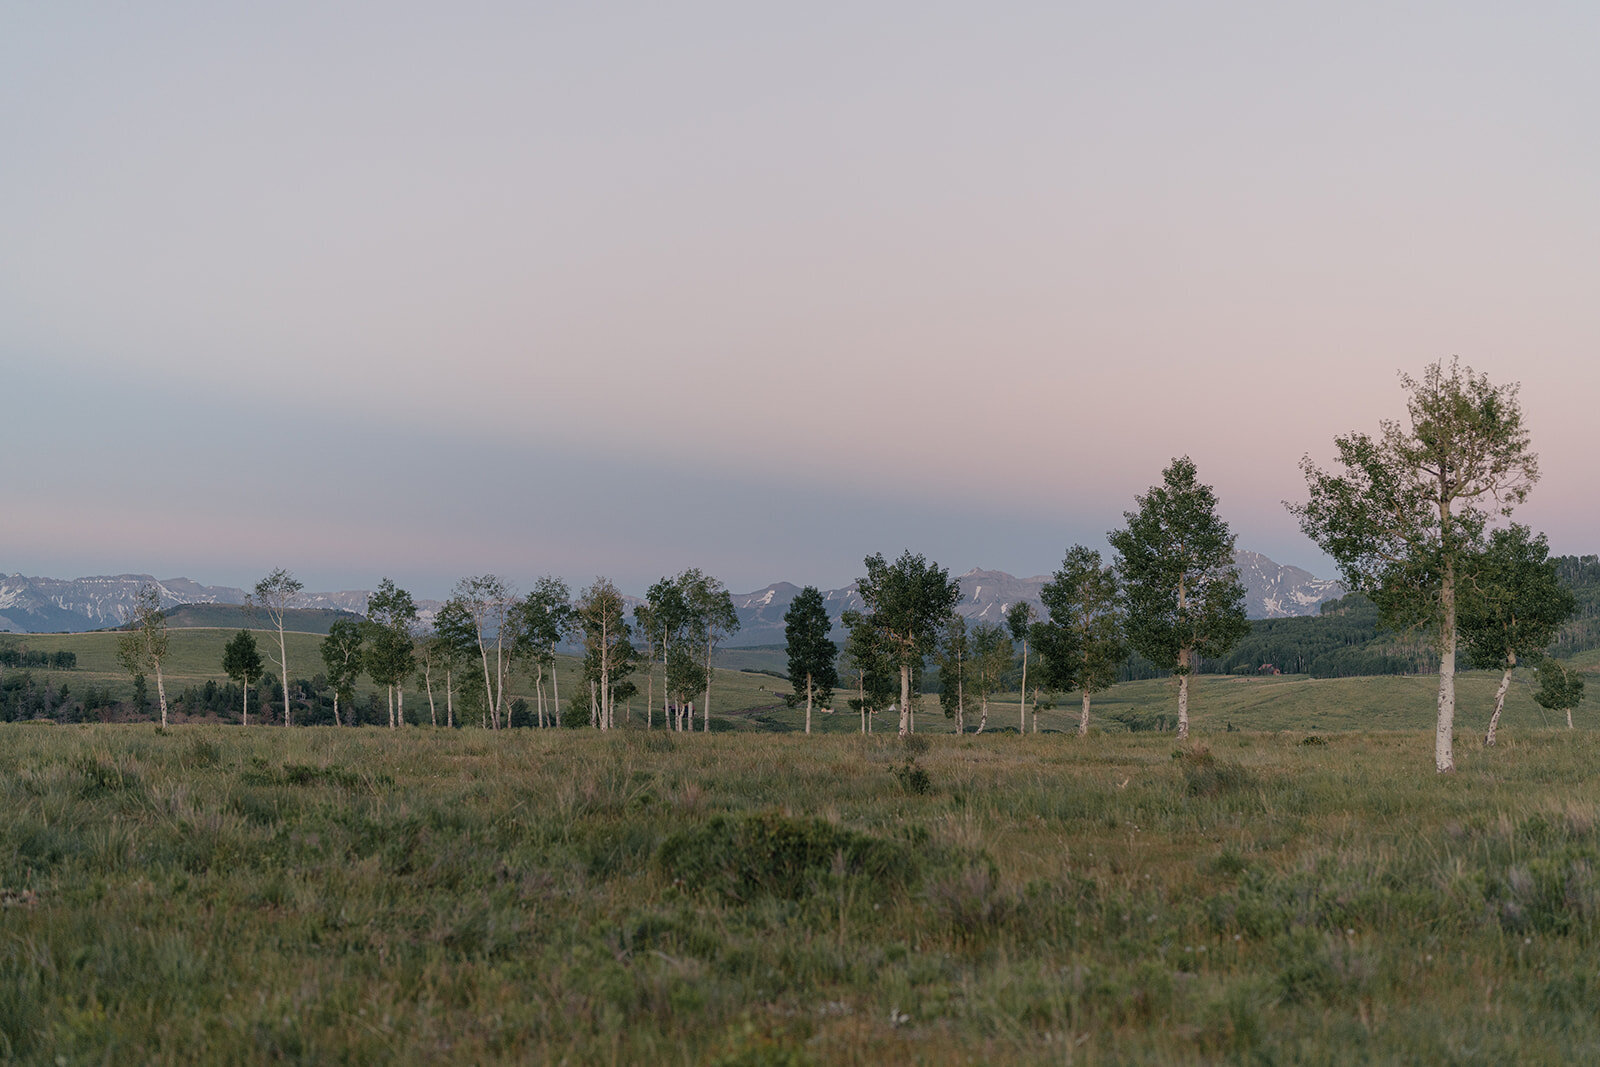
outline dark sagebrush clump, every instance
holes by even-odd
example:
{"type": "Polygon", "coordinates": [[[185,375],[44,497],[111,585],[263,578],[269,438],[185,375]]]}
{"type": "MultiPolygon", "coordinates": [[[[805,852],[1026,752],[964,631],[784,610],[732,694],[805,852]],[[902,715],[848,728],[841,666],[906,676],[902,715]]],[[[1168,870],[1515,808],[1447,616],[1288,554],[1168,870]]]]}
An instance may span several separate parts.
{"type": "Polygon", "coordinates": [[[1217,760],[1206,746],[1177,750],[1172,756],[1183,772],[1187,794],[1193,797],[1216,797],[1253,791],[1261,786],[1258,777],[1245,767],[1235,763],[1217,760]]]}
{"type": "Polygon", "coordinates": [[[763,894],[796,900],[808,894],[815,883],[839,867],[862,887],[888,893],[908,887],[920,877],[922,864],[916,851],[906,843],[877,838],[816,819],[794,819],[770,812],[740,817],[719,815],[700,826],[669,835],[657,851],[657,861],[664,873],[691,888],[717,892],[730,899],[744,901],[763,894]]]}

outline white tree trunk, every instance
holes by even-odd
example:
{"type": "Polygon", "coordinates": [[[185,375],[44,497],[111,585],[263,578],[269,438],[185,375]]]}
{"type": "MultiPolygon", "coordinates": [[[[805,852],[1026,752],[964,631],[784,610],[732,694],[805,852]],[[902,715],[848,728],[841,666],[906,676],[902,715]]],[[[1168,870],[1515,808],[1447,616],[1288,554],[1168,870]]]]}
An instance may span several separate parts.
{"type": "Polygon", "coordinates": [[[1182,741],[1187,739],[1189,731],[1188,707],[1191,654],[1190,649],[1182,649],[1179,654],[1179,662],[1180,672],[1179,679],[1178,724],[1177,739],[1182,741]]]}
{"type": "Polygon", "coordinates": [[[1028,648],[1025,638],[1022,643],[1023,654],[1022,661],[1022,676],[1019,694],[1019,710],[1020,714],[1019,735],[1027,733],[1027,682],[1028,648]]]}
{"type": "Polygon", "coordinates": [[[805,732],[808,736],[811,732],[812,718],[813,678],[812,674],[808,670],[806,678],[806,699],[805,732]]]}
{"type": "Polygon", "coordinates": [[[335,718],[336,726],[342,725],[339,714],[338,695],[338,690],[336,686],[333,691],[333,713],[335,718]]]}
{"type": "Polygon", "coordinates": [[[243,681],[243,690],[244,696],[242,714],[243,720],[242,725],[248,727],[248,681],[243,681]]]}
{"type": "Polygon", "coordinates": [[[964,724],[964,669],[962,673],[958,678],[958,697],[956,721],[958,735],[964,735],[965,731],[964,724]]]}
{"type": "Polygon", "coordinates": [[[1495,707],[1488,728],[1485,739],[1485,745],[1492,748],[1496,743],[1496,735],[1498,722],[1501,716],[1505,697],[1509,687],[1516,662],[1514,653],[1509,659],[1495,695],[1495,707]]]}
{"type": "MultiPolygon", "coordinates": [[[[159,658],[153,658],[153,665],[158,687],[158,697],[161,714],[161,724],[164,729],[168,723],[168,707],[164,689],[163,677],[159,658]]],[[[1570,725],[1570,711],[1569,713],[1569,727],[1570,725]]]]}
{"type": "Polygon", "coordinates": [[[488,707],[488,713],[494,729],[499,729],[498,712],[487,657],[486,647],[483,641],[481,624],[480,622],[478,640],[484,675],[485,689],[485,700],[488,707]]]}
{"type": "Polygon", "coordinates": [[[396,728],[394,701],[394,687],[392,684],[387,686],[388,708],[389,728],[392,729],[396,728]]]}
{"type": "Polygon", "coordinates": [[[398,699],[397,714],[398,723],[401,727],[405,725],[404,719],[403,696],[403,686],[397,685],[396,690],[398,699]]]}
{"type": "Polygon", "coordinates": [[[899,735],[903,737],[908,736],[912,731],[912,725],[910,713],[911,667],[910,662],[901,664],[901,698],[899,722],[899,735]]]}
{"type": "Polygon", "coordinates": [[[562,724],[562,714],[559,696],[559,687],[558,666],[555,659],[555,646],[552,642],[551,649],[552,658],[551,673],[551,680],[554,703],[554,719],[556,727],[560,728],[562,724]]]}
{"type": "Polygon", "coordinates": [[[1456,608],[1453,569],[1447,565],[1441,586],[1440,670],[1436,732],[1436,772],[1449,773],[1455,770],[1453,755],[1453,721],[1455,710],[1456,608]]]}
{"type": "Polygon", "coordinates": [[[987,698],[988,694],[985,691],[980,703],[980,722],[978,727],[976,733],[981,735],[986,727],[987,719],[987,698]]]}
{"type": "Polygon", "coordinates": [[[425,664],[424,669],[424,677],[426,690],[430,711],[430,722],[433,727],[437,729],[437,721],[436,706],[433,691],[431,685],[431,667],[425,664]]]}
{"type": "Polygon", "coordinates": [[[454,729],[453,710],[453,669],[447,666],[446,677],[447,728],[454,729]]]}
{"type": "Polygon", "coordinates": [[[708,639],[706,655],[706,676],[704,696],[704,703],[702,709],[703,732],[709,732],[710,726],[710,709],[711,705],[710,696],[712,685],[712,642],[708,639]]]}
{"type": "Polygon", "coordinates": [[[1082,695],[1082,703],[1078,731],[1078,736],[1085,736],[1088,730],[1090,717],[1090,707],[1091,695],[1086,689],[1082,695]]]}
{"type": "Polygon", "coordinates": [[[284,690],[284,715],[286,727],[292,725],[289,670],[288,672],[282,614],[281,610],[277,613],[276,620],[280,645],[280,660],[281,680],[284,690]]]}

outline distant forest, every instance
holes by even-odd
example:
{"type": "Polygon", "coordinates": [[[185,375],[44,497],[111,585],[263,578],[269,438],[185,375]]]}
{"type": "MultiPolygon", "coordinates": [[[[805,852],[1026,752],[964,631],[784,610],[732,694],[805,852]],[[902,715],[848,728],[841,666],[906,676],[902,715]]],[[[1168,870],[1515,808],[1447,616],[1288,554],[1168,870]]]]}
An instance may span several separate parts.
{"type": "MultiPolygon", "coordinates": [[[[1322,604],[1320,615],[1253,621],[1251,631],[1226,658],[1205,661],[1202,668],[1206,673],[1249,674],[1278,672],[1324,678],[1429,673],[1439,669],[1431,631],[1394,632],[1380,629],[1376,605],[1358,593],[1322,604]]],[[[1548,652],[1561,659],[1600,646],[1600,555],[1554,557],[1559,578],[1576,596],[1577,612],[1562,628],[1548,652]]],[[[1148,664],[1134,657],[1124,666],[1124,680],[1159,676],[1148,664]]]]}

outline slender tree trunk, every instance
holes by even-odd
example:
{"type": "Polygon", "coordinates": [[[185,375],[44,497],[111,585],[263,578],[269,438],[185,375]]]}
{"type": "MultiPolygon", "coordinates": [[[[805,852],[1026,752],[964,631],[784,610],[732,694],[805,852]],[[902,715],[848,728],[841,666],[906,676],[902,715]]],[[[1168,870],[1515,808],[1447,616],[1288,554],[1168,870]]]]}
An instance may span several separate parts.
{"type": "Polygon", "coordinates": [[[1514,652],[1509,658],[1495,696],[1495,707],[1488,728],[1485,739],[1485,745],[1490,748],[1496,745],[1496,739],[1497,725],[1502,713],[1505,696],[1508,690],[1516,663],[1516,658],[1514,652]]]}
{"type": "Polygon", "coordinates": [[[454,729],[453,710],[453,668],[447,666],[446,671],[446,692],[447,714],[447,728],[454,729]]]}
{"type": "Polygon", "coordinates": [[[1453,566],[1447,562],[1441,584],[1440,670],[1436,732],[1436,772],[1449,773],[1455,770],[1453,755],[1453,721],[1455,710],[1456,613],[1456,596],[1453,566]]]}
{"type": "Polygon", "coordinates": [[[543,664],[537,661],[537,656],[535,665],[536,671],[535,690],[538,728],[544,729],[546,724],[545,711],[545,697],[543,675],[543,664]]]}
{"type": "Polygon", "coordinates": [[[498,710],[495,704],[495,698],[486,651],[482,635],[482,626],[480,622],[478,642],[484,675],[485,691],[485,700],[488,707],[486,712],[490,717],[494,729],[499,730],[498,710]]]}
{"type": "Polygon", "coordinates": [[[1082,704],[1078,729],[1078,736],[1085,736],[1088,730],[1090,715],[1090,707],[1091,695],[1086,688],[1082,695],[1082,704]]]}
{"type": "Polygon", "coordinates": [[[1019,694],[1019,706],[1020,712],[1019,735],[1027,733],[1027,682],[1028,648],[1025,638],[1022,643],[1022,676],[1019,694]]]}
{"type": "Polygon", "coordinates": [[[562,715],[559,694],[559,684],[558,667],[555,657],[555,646],[554,641],[550,647],[552,659],[551,668],[551,681],[554,700],[554,718],[556,727],[560,728],[562,724],[562,715]]]}
{"type": "Polygon", "coordinates": [[[280,647],[280,660],[281,680],[284,690],[284,715],[286,728],[292,724],[289,672],[287,667],[286,648],[282,616],[281,610],[276,618],[280,647]]]}
{"type": "Polygon", "coordinates": [[[433,727],[437,729],[437,721],[436,706],[433,691],[431,685],[431,668],[426,665],[424,667],[424,676],[425,684],[430,711],[430,722],[433,727]]]}
{"type": "Polygon", "coordinates": [[[712,652],[713,646],[712,641],[708,638],[706,654],[706,677],[704,695],[704,703],[702,709],[703,732],[709,732],[710,726],[710,709],[711,705],[710,696],[713,678],[712,673],[712,652]]]}
{"type": "Polygon", "coordinates": [[[394,696],[394,686],[391,684],[387,686],[388,712],[388,723],[391,730],[395,729],[396,725],[395,719],[394,696]]]}
{"type": "Polygon", "coordinates": [[[242,725],[248,727],[248,681],[243,681],[243,693],[244,695],[242,713],[242,725]]]}
{"type": "MultiPolygon", "coordinates": [[[[155,667],[155,698],[162,703],[162,729],[166,729],[166,686],[162,684],[162,661],[158,659],[151,659],[155,667]]],[[[1573,726],[1573,713],[1566,711],[1566,725],[1573,726]]]]}
{"type": "Polygon", "coordinates": [[[958,735],[964,735],[964,670],[958,676],[958,698],[956,722],[958,735]]]}
{"type": "Polygon", "coordinates": [[[987,720],[988,700],[988,693],[984,692],[981,699],[980,706],[980,722],[975,733],[981,735],[986,727],[987,720]]]}
{"type": "Polygon", "coordinates": [[[503,617],[497,632],[496,655],[496,691],[495,695],[497,716],[503,721],[506,727],[510,727],[509,710],[505,705],[504,682],[507,674],[504,653],[504,639],[505,625],[503,617]]]}
{"type": "Polygon", "coordinates": [[[908,736],[912,731],[912,726],[910,714],[910,697],[912,668],[910,662],[903,662],[901,666],[901,697],[899,727],[899,735],[903,737],[908,736]]]}
{"type": "Polygon", "coordinates": [[[1192,651],[1186,648],[1179,651],[1178,729],[1177,737],[1180,742],[1186,740],[1189,733],[1189,719],[1188,714],[1190,667],[1192,660],[1192,651]]]}
{"type": "Polygon", "coordinates": [[[336,726],[342,726],[339,714],[338,695],[338,690],[336,686],[333,691],[333,710],[336,726]]]}
{"type": "Polygon", "coordinates": [[[1572,715],[1572,707],[1565,708],[1567,725],[1570,730],[1574,729],[1574,725],[1572,715]]]}
{"type": "Polygon", "coordinates": [[[397,712],[398,725],[405,726],[404,716],[403,693],[403,686],[397,684],[396,689],[398,699],[397,712]]]}

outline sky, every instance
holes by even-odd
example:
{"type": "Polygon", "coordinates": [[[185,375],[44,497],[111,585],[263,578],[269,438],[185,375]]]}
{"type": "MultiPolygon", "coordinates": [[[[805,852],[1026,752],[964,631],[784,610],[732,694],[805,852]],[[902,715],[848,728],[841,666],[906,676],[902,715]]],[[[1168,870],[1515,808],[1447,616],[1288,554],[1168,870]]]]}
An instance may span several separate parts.
{"type": "Polygon", "coordinates": [[[1048,574],[1074,542],[1098,548],[1175,455],[1191,455],[1242,546],[1331,578],[1336,571],[1282,505],[1305,496],[1300,457],[1331,462],[1333,436],[1405,414],[1400,375],[1452,356],[1519,393],[1544,476],[1517,518],[1547,532],[1555,552],[1600,552],[1594,422],[1600,335],[1600,8],[1593,4],[917,3],[76,3],[66,0],[0,10],[0,571],[57,577],[132,572],[243,586],[284,565],[315,589],[372,588],[385,575],[427,598],[467,575],[610,577],[629,592],[694,565],[744,592],[778,580],[836,588],[862,574],[863,556],[912,549],[949,568],[1048,574]]]}

